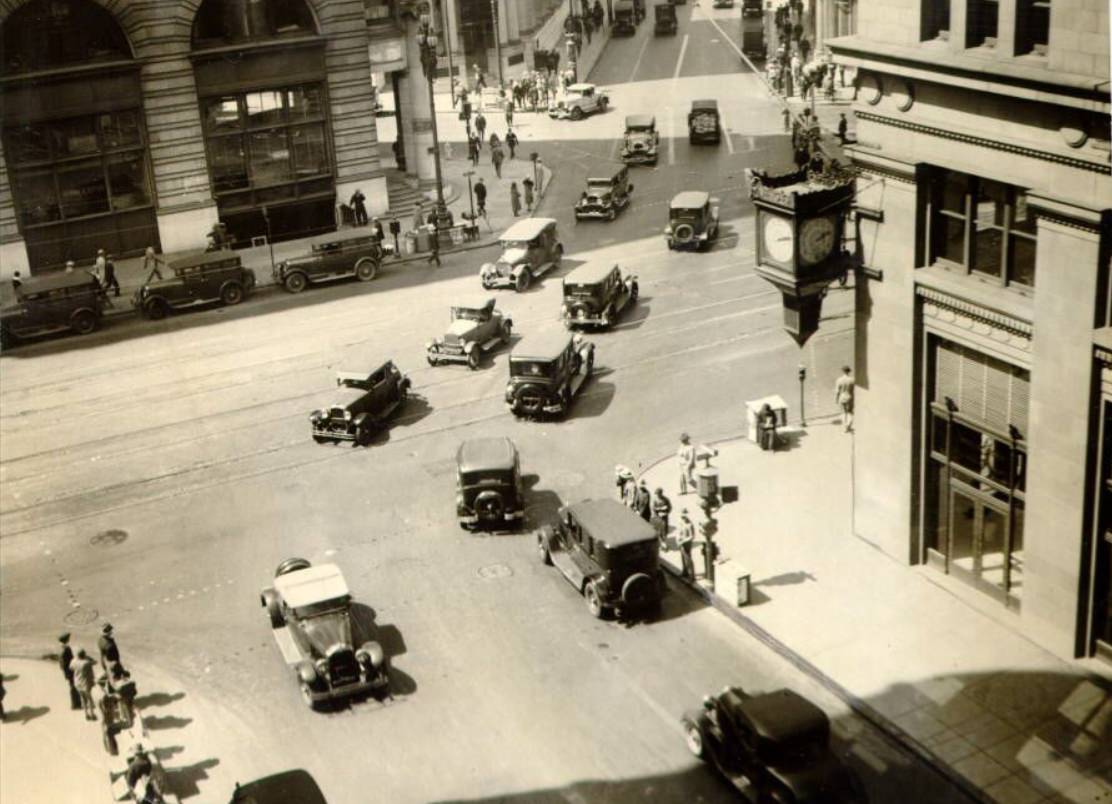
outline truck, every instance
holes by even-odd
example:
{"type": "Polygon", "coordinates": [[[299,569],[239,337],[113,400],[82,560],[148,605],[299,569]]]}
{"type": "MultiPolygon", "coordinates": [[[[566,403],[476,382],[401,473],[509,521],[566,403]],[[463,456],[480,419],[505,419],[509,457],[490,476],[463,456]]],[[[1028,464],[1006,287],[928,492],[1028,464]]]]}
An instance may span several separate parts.
{"type": "Polygon", "coordinates": [[[631,36],[635,34],[637,21],[634,0],[615,0],[614,7],[614,20],[612,26],[612,36],[631,36]]]}
{"type": "Polygon", "coordinates": [[[764,20],[762,16],[751,16],[743,14],[741,18],[741,49],[744,55],[754,61],[764,61],[766,57],[765,43],[764,20]]]}
{"type": "Polygon", "coordinates": [[[704,142],[719,143],[721,139],[720,119],[717,101],[712,99],[692,100],[691,109],[688,116],[689,139],[690,143],[704,142]]]}

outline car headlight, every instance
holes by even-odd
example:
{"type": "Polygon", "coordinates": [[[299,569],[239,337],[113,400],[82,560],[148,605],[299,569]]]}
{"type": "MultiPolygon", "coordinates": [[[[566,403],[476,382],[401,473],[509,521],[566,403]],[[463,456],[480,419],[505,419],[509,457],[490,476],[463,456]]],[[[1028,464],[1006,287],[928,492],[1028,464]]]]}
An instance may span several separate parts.
{"type": "Polygon", "coordinates": [[[350,421],[352,418],[352,414],[350,410],[345,409],[344,413],[344,417],[345,421],[350,421]]]}
{"type": "Polygon", "coordinates": [[[319,659],[315,664],[315,668],[317,673],[319,677],[328,678],[327,669],[328,665],[326,659],[319,659]]]}
{"type": "Polygon", "coordinates": [[[670,235],[671,235],[673,231],[671,225],[667,225],[664,229],[664,233],[670,235]]]}
{"type": "Polygon", "coordinates": [[[436,341],[428,341],[426,344],[426,350],[431,351],[435,350],[437,344],[436,341]]]}

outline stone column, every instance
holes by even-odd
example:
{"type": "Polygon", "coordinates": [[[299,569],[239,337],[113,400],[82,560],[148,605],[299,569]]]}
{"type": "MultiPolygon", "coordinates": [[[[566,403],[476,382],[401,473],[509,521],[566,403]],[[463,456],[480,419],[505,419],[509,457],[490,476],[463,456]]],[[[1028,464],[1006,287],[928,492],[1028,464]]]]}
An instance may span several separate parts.
{"type": "Polygon", "coordinates": [[[407,174],[418,178],[422,186],[431,187],[435,181],[435,168],[432,152],[432,120],[428,91],[428,84],[421,66],[421,53],[416,41],[417,21],[406,18],[404,38],[408,68],[404,76],[399,82],[403,97],[403,119],[409,120],[405,131],[407,174]]]}
{"type": "Polygon", "coordinates": [[[17,269],[24,276],[30,275],[29,262],[25,241],[19,231],[9,177],[2,148],[0,148],[0,277],[10,278],[17,269]]]}

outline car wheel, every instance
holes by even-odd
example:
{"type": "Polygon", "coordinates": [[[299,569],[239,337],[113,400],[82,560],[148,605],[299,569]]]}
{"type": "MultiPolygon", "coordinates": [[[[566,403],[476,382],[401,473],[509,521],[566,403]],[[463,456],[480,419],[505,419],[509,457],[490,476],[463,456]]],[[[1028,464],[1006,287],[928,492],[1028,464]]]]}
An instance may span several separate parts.
{"type": "Polygon", "coordinates": [[[539,553],[543,564],[548,566],[552,565],[552,561],[550,552],[542,534],[538,534],[537,539],[539,553]]]}
{"type": "Polygon", "coordinates": [[[467,367],[473,371],[478,369],[480,360],[480,349],[476,346],[467,354],[467,367]]]}
{"type": "Polygon", "coordinates": [[[481,284],[484,289],[489,290],[494,289],[495,286],[493,282],[489,281],[486,277],[481,277],[481,284]]]}
{"type": "Polygon", "coordinates": [[[583,116],[583,112],[581,108],[577,106],[572,109],[570,113],[570,119],[574,121],[581,120],[583,116]]]}
{"type": "Polygon", "coordinates": [[[690,752],[696,757],[700,759],[705,759],[705,746],[702,731],[696,722],[685,718],[683,724],[685,742],[690,752]]]}
{"type": "Polygon", "coordinates": [[[439,361],[432,352],[426,352],[426,359],[430,366],[435,367],[438,365],[439,361]]]}
{"type": "Polygon", "coordinates": [[[307,285],[307,279],[305,275],[299,272],[295,272],[288,275],[285,279],[283,285],[284,289],[291,293],[298,293],[304,290],[307,285]]]}
{"type": "Polygon", "coordinates": [[[639,286],[637,282],[633,282],[631,286],[630,295],[630,303],[632,304],[637,302],[639,295],[639,286]]]}
{"type": "Polygon", "coordinates": [[[515,283],[515,288],[518,293],[525,292],[529,287],[531,279],[531,275],[528,269],[524,269],[518,276],[515,283]]]}
{"type": "Polygon", "coordinates": [[[584,596],[588,609],[593,616],[601,619],[603,615],[603,608],[601,599],[597,587],[593,581],[589,581],[584,590],[584,596]]]}
{"type": "Polygon", "coordinates": [[[378,267],[376,261],[371,258],[362,258],[355,264],[355,275],[361,281],[365,282],[373,280],[376,276],[378,267]]]}
{"type": "Polygon", "coordinates": [[[80,310],[74,314],[71,320],[71,327],[74,332],[80,335],[85,335],[94,331],[96,327],[97,321],[96,315],[90,310],[80,310]]]}
{"type": "Polygon", "coordinates": [[[242,286],[235,282],[230,282],[221,290],[221,300],[223,304],[228,306],[235,305],[242,301],[244,297],[244,292],[242,286]]]}
{"type": "Polygon", "coordinates": [[[511,342],[512,328],[512,323],[506,319],[501,326],[500,331],[500,337],[503,345],[507,345],[511,342]]]}
{"type": "Polygon", "coordinates": [[[267,610],[268,617],[272,628],[280,628],[285,625],[285,621],[280,604],[273,590],[269,589],[263,592],[260,599],[262,604],[267,610]]]}
{"type": "Polygon", "coordinates": [[[301,698],[309,708],[314,711],[318,709],[319,703],[313,700],[310,687],[308,683],[303,681],[299,682],[301,698]]]}
{"type": "Polygon", "coordinates": [[[152,299],[144,306],[144,312],[147,318],[151,320],[160,320],[166,318],[169,312],[169,305],[164,299],[152,299]]]}
{"type": "Polygon", "coordinates": [[[554,261],[555,266],[559,266],[562,260],[564,253],[564,248],[561,244],[557,244],[556,249],[556,255],[554,261]]]}
{"type": "Polygon", "coordinates": [[[353,441],[353,446],[364,447],[369,447],[372,439],[372,433],[369,428],[359,427],[356,431],[355,438],[353,441]]]}
{"type": "Polygon", "coordinates": [[[13,347],[16,341],[15,336],[5,327],[0,328],[0,349],[9,349],[13,347]]]}
{"type": "Polygon", "coordinates": [[[294,557],[285,560],[279,564],[275,571],[275,577],[279,577],[288,573],[309,568],[311,564],[308,560],[298,557],[294,557]]]}

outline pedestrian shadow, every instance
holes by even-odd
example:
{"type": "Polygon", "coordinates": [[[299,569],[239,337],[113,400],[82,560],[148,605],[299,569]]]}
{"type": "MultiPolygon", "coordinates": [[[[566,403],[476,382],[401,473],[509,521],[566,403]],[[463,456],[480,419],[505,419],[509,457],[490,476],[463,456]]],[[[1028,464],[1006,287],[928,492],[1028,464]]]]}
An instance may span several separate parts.
{"type": "MultiPolygon", "coordinates": [[[[11,674],[0,673],[0,681],[6,683],[17,680],[21,677],[16,673],[11,674]]],[[[55,653],[54,655],[48,655],[48,659],[56,663],[58,661],[58,657],[55,653]]]]}
{"type": "Polygon", "coordinates": [[[808,581],[817,582],[817,578],[809,572],[803,571],[793,571],[779,574],[768,578],[753,582],[752,586],[785,586],[802,584],[808,581]]]}
{"type": "Polygon", "coordinates": [[[183,728],[193,721],[193,719],[169,715],[163,716],[151,716],[143,719],[143,723],[147,730],[153,731],[183,728]]]}
{"type": "Polygon", "coordinates": [[[138,709],[142,709],[152,707],[167,706],[185,697],[185,692],[168,693],[158,692],[137,696],[134,703],[138,709]]]}
{"type": "Polygon", "coordinates": [[[42,706],[34,707],[25,705],[18,709],[7,712],[4,719],[4,723],[16,723],[25,724],[47,714],[51,709],[47,706],[42,706]]]}
{"type": "Polygon", "coordinates": [[[211,758],[191,765],[165,770],[166,786],[181,799],[191,798],[200,795],[199,783],[209,779],[208,771],[217,766],[220,761],[215,758],[211,758]]]}
{"type": "Polygon", "coordinates": [[[154,748],[153,752],[158,759],[160,763],[164,764],[166,760],[167,760],[178,754],[183,753],[185,749],[184,746],[163,746],[154,748]]]}

